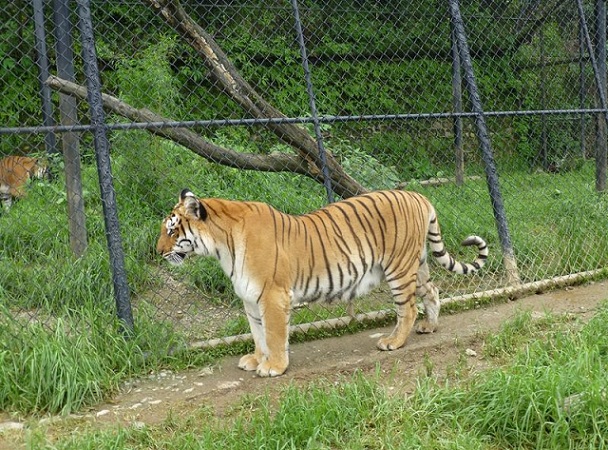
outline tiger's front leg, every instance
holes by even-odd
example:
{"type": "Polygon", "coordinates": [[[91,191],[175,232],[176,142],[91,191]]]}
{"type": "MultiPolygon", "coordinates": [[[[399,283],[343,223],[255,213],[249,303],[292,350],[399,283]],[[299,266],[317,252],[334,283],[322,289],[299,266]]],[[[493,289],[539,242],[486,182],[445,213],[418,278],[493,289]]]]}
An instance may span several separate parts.
{"type": "Polygon", "coordinates": [[[255,348],[254,353],[245,355],[239,359],[238,367],[247,371],[256,371],[261,361],[263,360],[265,351],[264,350],[265,343],[260,310],[259,309],[257,303],[244,300],[244,306],[245,310],[254,342],[255,348]]]}
{"type": "Polygon", "coordinates": [[[258,367],[257,374],[264,377],[269,376],[278,376],[283,374],[286,370],[289,364],[289,346],[288,342],[289,336],[289,324],[291,307],[289,295],[287,291],[277,290],[261,297],[259,303],[260,310],[262,313],[262,322],[267,349],[267,353],[258,367]]]}
{"type": "Polygon", "coordinates": [[[254,354],[242,356],[238,366],[246,370],[256,370],[258,375],[263,377],[283,375],[289,364],[288,347],[290,306],[288,293],[279,291],[277,292],[269,292],[262,295],[254,306],[247,302],[245,304],[256,348],[254,354]],[[253,310],[259,312],[259,316],[249,313],[253,310]]]}

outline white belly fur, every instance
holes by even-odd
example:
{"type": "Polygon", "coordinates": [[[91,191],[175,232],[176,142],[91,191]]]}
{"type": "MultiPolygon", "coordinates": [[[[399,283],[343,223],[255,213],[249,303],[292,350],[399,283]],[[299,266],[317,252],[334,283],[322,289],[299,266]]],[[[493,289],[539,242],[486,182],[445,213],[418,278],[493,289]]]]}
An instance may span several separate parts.
{"type": "Polygon", "coordinates": [[[350,300],[363,295],[369,292],[384,280],[384,272],[380,266],[374,266],[356,280],[345,280],[342,288],[334,284],[333,289],[330,289],[330,284],[328,279],[321,281],[318,292],[312,292],[315,290],[311,287],[305,292],[299,289],[293,288],[290,290],[291,304],[294,305],[315,301],[350,300]]]}

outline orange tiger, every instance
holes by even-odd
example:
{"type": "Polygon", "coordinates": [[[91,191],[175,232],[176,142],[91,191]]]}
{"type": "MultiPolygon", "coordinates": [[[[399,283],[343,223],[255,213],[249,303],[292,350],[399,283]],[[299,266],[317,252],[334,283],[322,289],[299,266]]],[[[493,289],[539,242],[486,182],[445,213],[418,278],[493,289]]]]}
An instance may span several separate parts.
{"type": "Polygon", "coordinates": [[[478,236],[469,236],[462,244],[466,246],[477,246],[478,252],[475,262],[469,264],[456,261],[447,251],[443,243],[435,210],[429,201],[419,193],[402,191],[377,191],[330,204],[317,211],[299,216],[285,214],[264,203],[197,198],[190,190],[183,190],[176,205],[169,216],[163,220],[156,250],[171,264],[181,264],[188,255],[210,256],[218,259],[223,270],[231,280],[236,293],[243,301],[255,345],[254,353],[242,357],[237,365],[244,370],[255,371],[261,376],[279,376],[289,367],[288,336],[290,311],[294,305],[321,300],[345,299],[349,301],[367,292],[383,280],[388,281],[397,311],[397,323],[392,334],[379,340],[377,346],[382,350],[395,350],[404,345],[417,316],[416,296],[422,298],[426,316],[416,329],[421,333],[432,333],[437,329],[440,305],[438,290],[430,281],[426,244],[428,240],[432,254],[443,267],[450,271],[461,274],[476,272],[485,264],[488,253],[486,242],[478,236]]]}
{"type": "Polygon", "coordinates": [[[24,197],[26,194],[25,188],[29,180],[37,178],[47,178],[49,175],[48,165],[40,159],[32,157],[11,155],[5,157],[0,160],[0,199],[6,209],[10,207],[14,198],[16,199],[24,197]]]}

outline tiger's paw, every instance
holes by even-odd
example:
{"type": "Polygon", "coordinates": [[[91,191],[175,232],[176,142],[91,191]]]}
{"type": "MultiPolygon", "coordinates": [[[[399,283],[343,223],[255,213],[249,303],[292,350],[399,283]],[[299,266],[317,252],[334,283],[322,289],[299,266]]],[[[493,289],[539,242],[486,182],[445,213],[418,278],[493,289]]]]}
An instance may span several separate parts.
{"type": "Polygon", "coordinates": [[[390,336],[383,338],[379,339],[377,343],[377,347],[381,350],[386,351],[390,351],[398,349],[405,345],[405,339],[401,339],[390,336]]]}
{"type": "Polygon", "coordinates": [[[259,363],[258,359],[257,358],[254,354],[248,354],[240,358],[238,365],[238,367],[246,371],[254,371],[258,369],[259,363]]]}
{"type": "Polygon", "coordinates": [[[418,324],[416,328],[416,332],[420,334],[429,334],[434,332],[437,330],[438,324],[436,323],[432,323],[427,320],[423,320],[418,324]]]}
{"type": "Polygon", "coordinates": [[[263,361],[257,368],[257,372],[258,376],[263,377],[275,377],[284,374],[287,368],[287,364],[283,365],[272,365],[267,361],[263,361]]]}

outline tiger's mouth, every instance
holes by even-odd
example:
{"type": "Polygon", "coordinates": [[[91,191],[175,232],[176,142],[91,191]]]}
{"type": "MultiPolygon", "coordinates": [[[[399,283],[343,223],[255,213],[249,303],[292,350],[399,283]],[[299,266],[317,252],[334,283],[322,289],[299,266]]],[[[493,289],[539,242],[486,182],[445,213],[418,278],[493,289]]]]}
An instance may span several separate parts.
{"type": "Polygon", "coordinates": [[[163,255],[163,256],[170,264],[175,265],[181,265],[184,261],[185,260],[187,255],[186,253],[174,252],[173,251],[163,255]]]}

